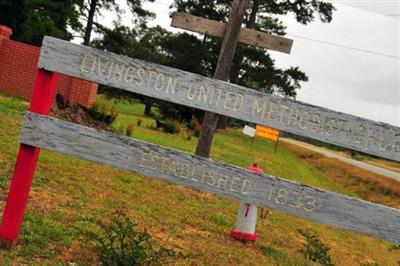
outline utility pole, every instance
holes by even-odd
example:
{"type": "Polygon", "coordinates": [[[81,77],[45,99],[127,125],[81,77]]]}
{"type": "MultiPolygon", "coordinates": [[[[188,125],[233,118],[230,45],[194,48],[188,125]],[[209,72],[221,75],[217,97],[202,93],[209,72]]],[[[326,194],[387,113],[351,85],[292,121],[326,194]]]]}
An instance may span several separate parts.
{"type": "MultiPolygon", "coordinates": [[[[247,0],[234,0],[230,9],[229,18],[226,28],[222,44],[216,69],[213,78],[225,81],[228,81],[232,64],[233,58],[235,54],[238,40],[239,33],[241,29],[241,25],[243,21],[247,5],[247,0]]],[[[204,157],[209,157],[211,146],[216,128],[219,115],[211,112],[206,112],[202,125],[202,129],[199,137],[199,141],[197,145],[195,154],[204,157]]]]}

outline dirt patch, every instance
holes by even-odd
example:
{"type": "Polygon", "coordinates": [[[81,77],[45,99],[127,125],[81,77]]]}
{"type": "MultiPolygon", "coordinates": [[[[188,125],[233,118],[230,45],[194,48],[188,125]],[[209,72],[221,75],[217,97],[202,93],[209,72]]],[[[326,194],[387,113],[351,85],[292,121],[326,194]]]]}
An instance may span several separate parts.
{"type": "Polygon", "coordinates": [[[80,105],[75,105],[71,106],[68,102],[65,102],[61,95],[58,94],[56,100],[57,108],[51,112],[51,115],[73,123],[79,124],[98,129],[112,132],[113,131],[110,125],[104,122],[93,119],[91,115],[89,114],[88,109],[80,105]]]}

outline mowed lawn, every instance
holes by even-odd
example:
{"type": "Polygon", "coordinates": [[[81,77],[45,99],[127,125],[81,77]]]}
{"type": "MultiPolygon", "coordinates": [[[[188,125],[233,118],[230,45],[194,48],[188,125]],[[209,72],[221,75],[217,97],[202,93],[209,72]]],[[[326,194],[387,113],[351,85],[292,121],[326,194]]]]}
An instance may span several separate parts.
{"type": "MultiPolygon", "coordinates": [[[[257,224],[260,240],[253,244],[245,244],[231,239],[228,234],[234,226],[238,202],[203,192],[196,191],[180,186],[55,153],[42,150],[31,192],[27,211],[18,243],[11,250],[0,250],[0,265],[95,265],[98,261],[98,256],[88,238],[82,233],[87,225],[87,219],[95,217],[106,221],[111,219],[117,211],[125,213],[135,221],[140,229],[147,230],[157,242],[175,250],[177,255],[170,261],[170,265],[314,265],[302,257],[300,250],[305,241],[298,229],[310,229],[320,236],[321,240],[331,248],[330,253],[336,265],[396,265],[400,257],[399,251],[390,251],[391,243],[354,233],[329,227],[273,211],[267,219],[259,219],[257,224]]],[[[251,147],[251,140],[241,134],[239,129],[230,129],[216,135],[211,155],[213,159],[244,167],[256,159],[264,170],[271,174],[351,196],[362,197],[350,184],[336,182],[323,171],[284,147],[279,146],[277,154],[273,154],[273,143],[257,138],[251,147]]],[[[0,94],[0,204],[4,206],[18,148],[18,135],[23,115],[28,106],[27,102],[0,94]]],[[[187,132],[174,135],[154,130],[154,120],[143,116],[144,105],[117,101],[116,107],[121,112],[113,126],[117,130],[131,124],[135,126],[131,137],[187,152],[193,153],[198,138],[187,139],[187,132]],[[143,120],[141,126],[137,126],[137,119],[143,120]]],[[[384,202],[391,202],[390,195],[384,194],[384,202]]]]}

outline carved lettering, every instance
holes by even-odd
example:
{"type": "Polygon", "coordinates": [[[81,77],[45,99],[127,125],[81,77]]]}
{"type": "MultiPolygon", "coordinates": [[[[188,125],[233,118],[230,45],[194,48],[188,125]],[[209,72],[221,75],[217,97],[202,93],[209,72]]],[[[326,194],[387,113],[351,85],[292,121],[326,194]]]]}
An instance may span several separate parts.
{"type": "Polygon", "coordinates": [[[241,193],[245,195],[248,194],[251,190],[251,184],[250,180],[245,179],[244,181],[243,179],[243,184],[242,186],[241,193]]]}
{"type": "Polygon", "coordinates": [[[234,188],[237,187],[241,184],[237,182],[241,181],[241,179],[237,177],[233,177],[232,180],[230,190],[234,192],[238,192],[240,191],[234,188]]]}
{"type": "Polygon", "coordinates": [[[176,78],[168,77],[167,87],[166,91],[171,94],[175,94],[176,90],[177,79],[176,78]]]}
{"type": "Polygon", "coordinates": [[[320,114],[317,113],[312,115],[312,119],[308,121],[312,122],[311,123],[311,125],[310,130],[314,132],[317,132],[318,131],[320,127],[321,119],[320,114]]]}
{"type": "Polygon", "coordinates": [[[156,91],[159,91],[163,89],[164,85],[165,78],[163,74],[161,73],[157,75],[156,80],[154,84],[154,87],[156,91]]]}
{"type": "Polygon", "coordinates": [[[242,107],[244,99],[244,96],[241,94],[237,94],[236,101],[234,105],[232,110],[235,111],[240,111],[242,107]]]}
{"type": "Polygon", "coordinates": [[[131,83],[135,80],[134,79],[133,73],[135,69],[133,68],[135,67],[130,66],[126,68],[125,76],[124,79],[126,83],[131,83]]]}
{"type": "Polygon", "coordinates": [[[304,112],[299,118],[299,127],[304,130],[305,128],[306,130],[307,125],[308,117],[309,119],[309,114],[308,112],[304,112]]]}
{"type": "Polygon", "coordinates": [[[139,68],[141,69],[138,69],[137,73],[138,77],[138,80],[136,81],[136,85],[143,85],[144,81],[145,70],[143,68],[139,68]]]}
{"type": "Polygon", "coordinates": [[[89,73],[89,70],[86,69],[87,58],[87,54],[85,52],[81,57],[80,63],[80,67],[79,68],[81,72],[89,73]]]}
{"type": "Polygon", "coordinates": [[[255,115],[263,117],[265,112],[266,106],[266,102],[263,102],[261,106],[259,100],[255,100],[253,104],[252,112],[254,116],[255,115]]]}
{"type": "Polygon", "coordinates": [[[187,94],[187,99],[189,100],[193,100],[195,96],[196,92],[195,88],[194,90],[194,85],[191,83],[190,82],[187,94]]]}
{"type": "Polygon", "coordinates": [[[113,78],[115,81],[119,80],[121,81],[122,79],[125,66],[121,64],[122,65],[115,64],[114,69],[114,73],[113,78]]]}

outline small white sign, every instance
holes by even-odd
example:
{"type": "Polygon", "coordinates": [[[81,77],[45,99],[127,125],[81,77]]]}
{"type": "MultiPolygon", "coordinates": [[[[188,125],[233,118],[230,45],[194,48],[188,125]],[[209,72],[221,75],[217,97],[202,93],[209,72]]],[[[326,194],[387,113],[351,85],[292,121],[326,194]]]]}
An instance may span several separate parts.
{"type": "Polygon", "coordinates": [[[245,126],[243,129],[242,133],[251,137],[254,137],[256,133],[256,129],[246,125],[245,126]]]}

